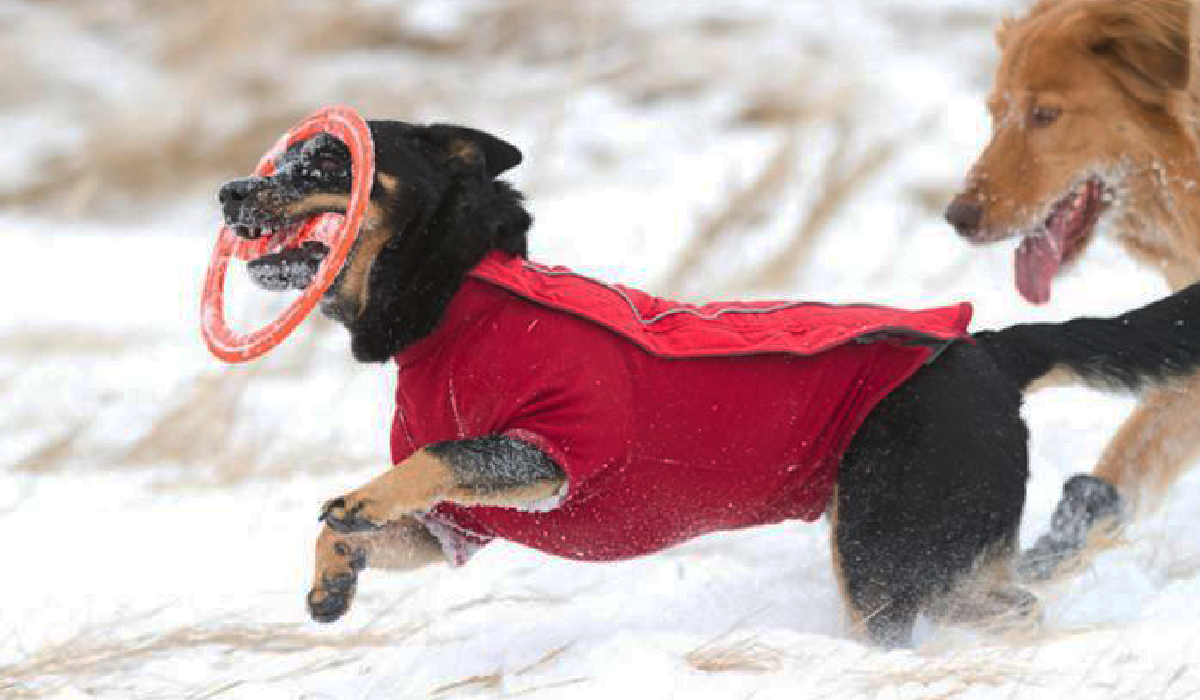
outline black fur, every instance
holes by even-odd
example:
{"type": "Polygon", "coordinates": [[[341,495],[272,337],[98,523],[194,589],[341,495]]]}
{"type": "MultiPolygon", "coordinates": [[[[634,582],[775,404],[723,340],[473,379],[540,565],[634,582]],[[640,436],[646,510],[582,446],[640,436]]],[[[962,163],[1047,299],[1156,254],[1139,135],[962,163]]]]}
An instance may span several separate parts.
{"type": "Polygon", "coordinates": [[[516,189],[493,177],[520,160],[519,150],[481,132],[439,125],[418,127],[397,122],[371,121],[371,127],[376,146],[376,170],[398,177],[403,191],[399,201],[384,200],[378,186],[372,198],[381,201],[397,232],[377,257],[370,274],[370,300],[360,316],[346,325],[351,335],[351,351],[361,362],[383,362],[433,331],[468,270],[475,266],[489,251],[498,250],[523,257],[527,255],[526,234],[532,222],[516,189]],[[453,139],[479,138],[488,142],[479,146],[485,161],[465,162],[448,152],[453,139]],[[487,159],[493,150],[505,159],[494,166],[487,159]]]}
{"type": "MultiPolygon", "coordinates": [[[[1061,324],[1034,324],[975,334],[974,340],[954,343],[878,405],[852,440],[839,473],[835,542],[847,595],[874,641],[892,645],[907,643],[915,616],[942,608],[937,601],[978,567],[1007,566],[1016,545],[1028,474],[1027,429],[1020,415],[1023,389],[1055,369],[1065,369],[1098,388],[1136,390],[1194,372],[1200,364],[1200,287],[1194,287],[1116,319],[1080,319],[1061,324]]],[[[377,184],[371,195],[392,235],[369,270],[370,301],[360,313],[340,317],[350,332],[353,355],[361,361],[382,362],[433,331],[469,269],[492,249],[524,256],[530,219],[516,190],[494,177],[521,160],[516,149],[482,132],[450,126],[417,127],[399,122],[372,122],[378,172],[400,183],[395,193],[377,184]]],[[[446,459],[463,483],[498,491],[562,477],[553,460],[531,445],[500,436],[440,443],[428,449],[446,459]]],[[[991,599],[1013,600],[1028,609],[1030,597],[1003,585],[991,599]]]]}
{"type": "Polygon", "coordinates": [[[419,212],[406,229],[406,234],[392,239],[379,254],[370,273],[370,301],[359,317],[346,325],[351,335],[351,350],[356,359],[363,362],[384,362],[433,331],[468,271],[492,250],[500,250],[524,257],[527,253],[525,233],[532,221],[521,205],[521,196],[505,182],[455,182],[436,194],[441,200],[433,199],[433,193],[425,192],[418,197],[429,197],[435,208],[428,212],[419,212]]]}
{"type": "Polygon", "coordinates": [[[428,446],[424,449],[446,462],[454,474],[457,485],[474,490],[483,495],[489,495],[541,482],[565,480],[565,474],[557,464],[541,450],[527,442],[503,435],[439,442],[428,446]]]}
{"type": "Polygon", "coordinates": [[[927,365],[880,403],[855,436],[844,457],[838,480],[835,544],[839,551],[847,597],[863,617],[871,638],[892,646],[908,642],[915,616],[949,590],[974,568],[1013,553],[1026,492],[1028,431],[1020,416],[1021,395],[1018,384],[1000,372],[990,352],[966,342],[953,344],[933,364],[927,365]]]}
{"type": "Polygon", "coordinates": [[[1112,319],[1081,318],[1058,324],[1020,324],[1000,331],[975,333],[977,341],[992,352],[1003,370],[1023,387],[1056,369],[1067,370],[1094,388],[1135,391],[1192,373],[1200,362],[1200,345],[1195,341],[1200,334],[1200,287],[1192,286],[1178,293],[1112,319]]]}

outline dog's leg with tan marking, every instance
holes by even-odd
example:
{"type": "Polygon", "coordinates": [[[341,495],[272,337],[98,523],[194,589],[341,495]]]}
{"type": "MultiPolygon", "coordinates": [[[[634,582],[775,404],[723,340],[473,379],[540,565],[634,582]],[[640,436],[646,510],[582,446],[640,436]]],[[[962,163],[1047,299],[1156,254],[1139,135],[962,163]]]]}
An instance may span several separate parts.
{"type": "Polygon", "coordinates": [[[313,587],[307,597],[307,605],[313,619],[320,622],[331,622],[342,616],[349,608],[355,591],[358,574],[367,568],[395,571],[407,571],[444,560],[442,550],[438,542],[423,525],[411,518],[403,518],[378,530],[367,533],[343,534],[324,527],[317,539],[313,587]]]}
{"type": "Polygon", "coordinates": [[[491,506],[530,508],[560,495],[565,483],[564,472],[548,455],[528,442],[505,436],[488,436],[438,443],[428,446],[357,490],[328,502],[323,509],[321,517],[334,531],[348,533],[375,530],[408,514],[428,510],[442,502],[471,506],[491,506]]]}

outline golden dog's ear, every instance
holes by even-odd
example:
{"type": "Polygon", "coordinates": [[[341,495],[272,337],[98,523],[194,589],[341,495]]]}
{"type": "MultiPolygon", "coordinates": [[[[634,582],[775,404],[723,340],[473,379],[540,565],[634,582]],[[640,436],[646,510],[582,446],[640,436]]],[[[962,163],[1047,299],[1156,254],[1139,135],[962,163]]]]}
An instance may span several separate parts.
{"type": "Polygon", "coordinates": [[[490,177],[495,177],[519,164],[522,160],[522,154],[516,147],[497,137],[482,131],[466,127],[443,124],[435,124],[424,128],[422,136],[446,162],[459,164],[470,169],[481,169],[490,177]]]}
{"type": "Polygon", "coordinates": [[[1169,91],[1186,89],[1189,80],[1191,40],[1191,0],[1100,0],[1085,4],[1086,10],[1080,21],[1088,49],[1103,61],[1111,74],[1129,93],[1142,102],[1157,105],[1165,104],[1169,91]]]}
{"type": "Polygon", "coordinates": [[[1003,18],[995,33],[995,39],[998,46],[1002,49],[1007,46],[1015,28],[1022,23],[1032,19],[1062,4],[1065,0],[1038,0],[1029,10],[1026,14],[1019,19],[1012,16],[1007,16],[1003,18]]]}

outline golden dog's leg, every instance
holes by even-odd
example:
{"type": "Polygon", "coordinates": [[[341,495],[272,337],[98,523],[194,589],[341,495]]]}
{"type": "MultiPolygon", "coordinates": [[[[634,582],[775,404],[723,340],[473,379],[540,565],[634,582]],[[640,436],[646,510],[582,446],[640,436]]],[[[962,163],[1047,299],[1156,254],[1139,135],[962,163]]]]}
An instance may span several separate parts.
{"type": "Polygon", "coordinates": [[[1172,387],[1160,388],[1148,393],[1108,445],[1092,474],[1117,487],[1122,496],[1140,511],[1154,508],[1176,480],[1192,463],[1200,451],[1200,375],[1172,387]]]}
{"type": "Polygon", "coordinates": [[[1077,473],[1064,484],[1063,493],[1051,519],[1051,528],[1018,558],[1017,569],[1026,578],[1045,579],[1073,565],[1085,548],[1100,549],[1117,541],[1112,534],[1128,516],[1153,509],[1200,452],[1200,380],[1199,376],[1148,393],[1110,442],[1091,475],[1077,473]]]}
{"type": "Polygon", "coordinates": [[[517,507],[559,495],[563,483],[561,472],[554,476],[539,474],[537,480],[515,483],[509,483],[455,470],[445,459],[422,449],[408,459],[383,473],[364,486],[327,503],[320,518],[337,532],[359,532],[377,529],[410,513],[429,510],[438,503],[447,502],[468,506],[490,506],[517,507]]]}
{"type": "Polygon", "coordinates": [[[411,518],[403,518],[378,530],[366,533],[342,534],[324,526],[316,541],[315,571],[313,585],[307,598],[310,615],[319,622],[331,622],[339,618],[348,610],[353,597],[359,572],[366,568],[400,571],[410,570],[443,560],[442,550],[438,542],[423,525],[411,518]]]}

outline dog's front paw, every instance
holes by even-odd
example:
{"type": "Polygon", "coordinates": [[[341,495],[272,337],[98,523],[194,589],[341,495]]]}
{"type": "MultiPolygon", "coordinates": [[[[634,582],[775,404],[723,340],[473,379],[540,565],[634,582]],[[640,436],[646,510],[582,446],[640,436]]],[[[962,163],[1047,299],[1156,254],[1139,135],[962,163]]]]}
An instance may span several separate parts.
{"type": "Polygon", "coordinates": [[[319,520],[328,525],[330,529],[344,534],[379,530],[387,524],[387,520],[374,506],[372,501],[352,494],[330,500],[323,507],[319,520]]]}
{"type": "Polygon", "coordinates": [[[335,621],[341,617],[348,611],[355,591],[358,573],[366,567],[366,550],[360,547],[353,547],[345,542],[337,542],[333,547],[334,557],[330,558],[327,569],[320,574],[318,584],[308,593],[306,601],[310,616],[317,622],[328,623],[335,621]]]}

